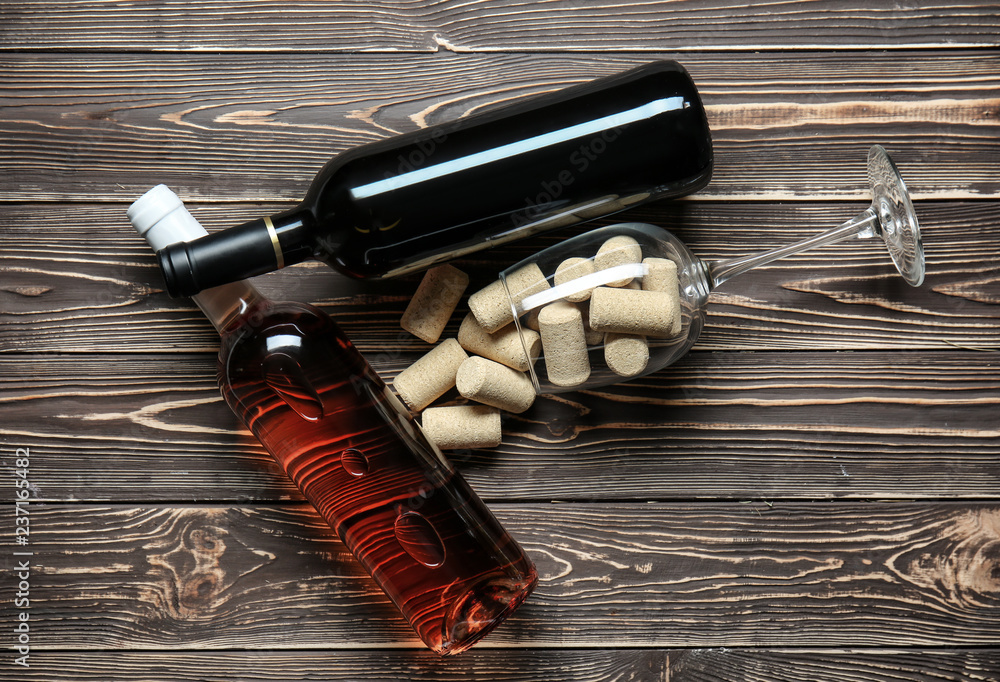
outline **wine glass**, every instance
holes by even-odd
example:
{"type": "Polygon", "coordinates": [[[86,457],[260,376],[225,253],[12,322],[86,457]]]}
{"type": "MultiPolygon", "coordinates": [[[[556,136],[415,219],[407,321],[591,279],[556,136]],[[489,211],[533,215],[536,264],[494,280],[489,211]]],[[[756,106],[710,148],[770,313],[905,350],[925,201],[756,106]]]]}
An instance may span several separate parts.
{"type": "Polygon", "coordinates": [[[871,206],[849,221],[803,241],[752,256],[715,261],[702,261],[672,234],[656,226],[639,223],[625,223],[597,229],[552,246],[502,272],[500,278],[527,356],[537,358],[528,372],[538,394],[548,394],[608,385],[651,373],[676,361],[692,347],[704,327],[709,293],[728,279],[771,261],[816,247],[850,239],[882,238],[899,273],[912,287],[921,285],[924,275],[924,258],[918,223],[905,184],[885,150],[876,144],[868,153],[868,175],[873,198],[871,206]]]}

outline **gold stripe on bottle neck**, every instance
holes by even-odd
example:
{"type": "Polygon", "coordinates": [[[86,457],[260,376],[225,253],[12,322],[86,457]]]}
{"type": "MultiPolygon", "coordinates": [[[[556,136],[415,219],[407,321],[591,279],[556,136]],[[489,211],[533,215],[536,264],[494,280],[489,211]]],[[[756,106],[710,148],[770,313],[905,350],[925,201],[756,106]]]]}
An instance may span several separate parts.
{"type": "Polygon", "coordinates": [[[283,255],[275,228],[270,217],[264,217],[263,221],[270,237],[276,258],[277,268],[280,269],[285,267],[283,255]]]}

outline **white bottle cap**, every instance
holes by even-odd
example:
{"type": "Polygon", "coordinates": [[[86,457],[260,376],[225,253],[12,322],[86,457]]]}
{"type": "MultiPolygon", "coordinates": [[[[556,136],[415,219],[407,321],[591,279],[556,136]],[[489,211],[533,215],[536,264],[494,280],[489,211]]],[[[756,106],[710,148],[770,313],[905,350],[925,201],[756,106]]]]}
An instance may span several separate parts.
{"type": "Polygon", "coordinates": [[[191,214],[177,195],[165,185],[161,184],[152,188],[132,204],[127,211],[127,215],[136,231],[145,238],[154,251],[158,251],[173,243],[190,241],[206,235],[207,231],[191,214]]]}

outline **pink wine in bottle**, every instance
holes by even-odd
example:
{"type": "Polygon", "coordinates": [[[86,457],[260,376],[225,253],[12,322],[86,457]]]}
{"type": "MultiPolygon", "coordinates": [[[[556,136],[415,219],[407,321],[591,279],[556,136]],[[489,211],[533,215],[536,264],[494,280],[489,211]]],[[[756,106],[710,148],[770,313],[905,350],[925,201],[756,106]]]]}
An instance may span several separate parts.
{"type": "MultiPolygon", "coordinates": [[[[217,378],[225,401],[270,453],[394,603],[428,647],[443,655],[463,651],[488,633],[521,604],[537,584],[537,573],[531,561],[437,448],[428,441],[410,415],[330,317],[311,305],[272,302],[243,280],[210,289],[194,298],[222,336],[217,378]]],[[[174,193],[162,185],[149,191],[129,208],[129,218],[154,249],[205,233],[174,193]]]]}

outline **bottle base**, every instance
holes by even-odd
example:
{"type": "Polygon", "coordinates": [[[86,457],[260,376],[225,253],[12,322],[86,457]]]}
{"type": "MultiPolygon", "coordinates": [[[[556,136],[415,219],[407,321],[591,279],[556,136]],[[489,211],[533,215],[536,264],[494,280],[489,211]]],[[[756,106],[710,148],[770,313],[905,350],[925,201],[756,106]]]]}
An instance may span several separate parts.
{"type": "Polygon", "coordinates": [[[441,656],[452,656],[467,650],[488,634],[518,608],[534,590],[538,581],[537,574],[533,568],[525,580],[512,580],[504,575],[494,575],[480,582],[453,605],[442,624],[441,641],[438,646],[430,647],[441,656]]]}

